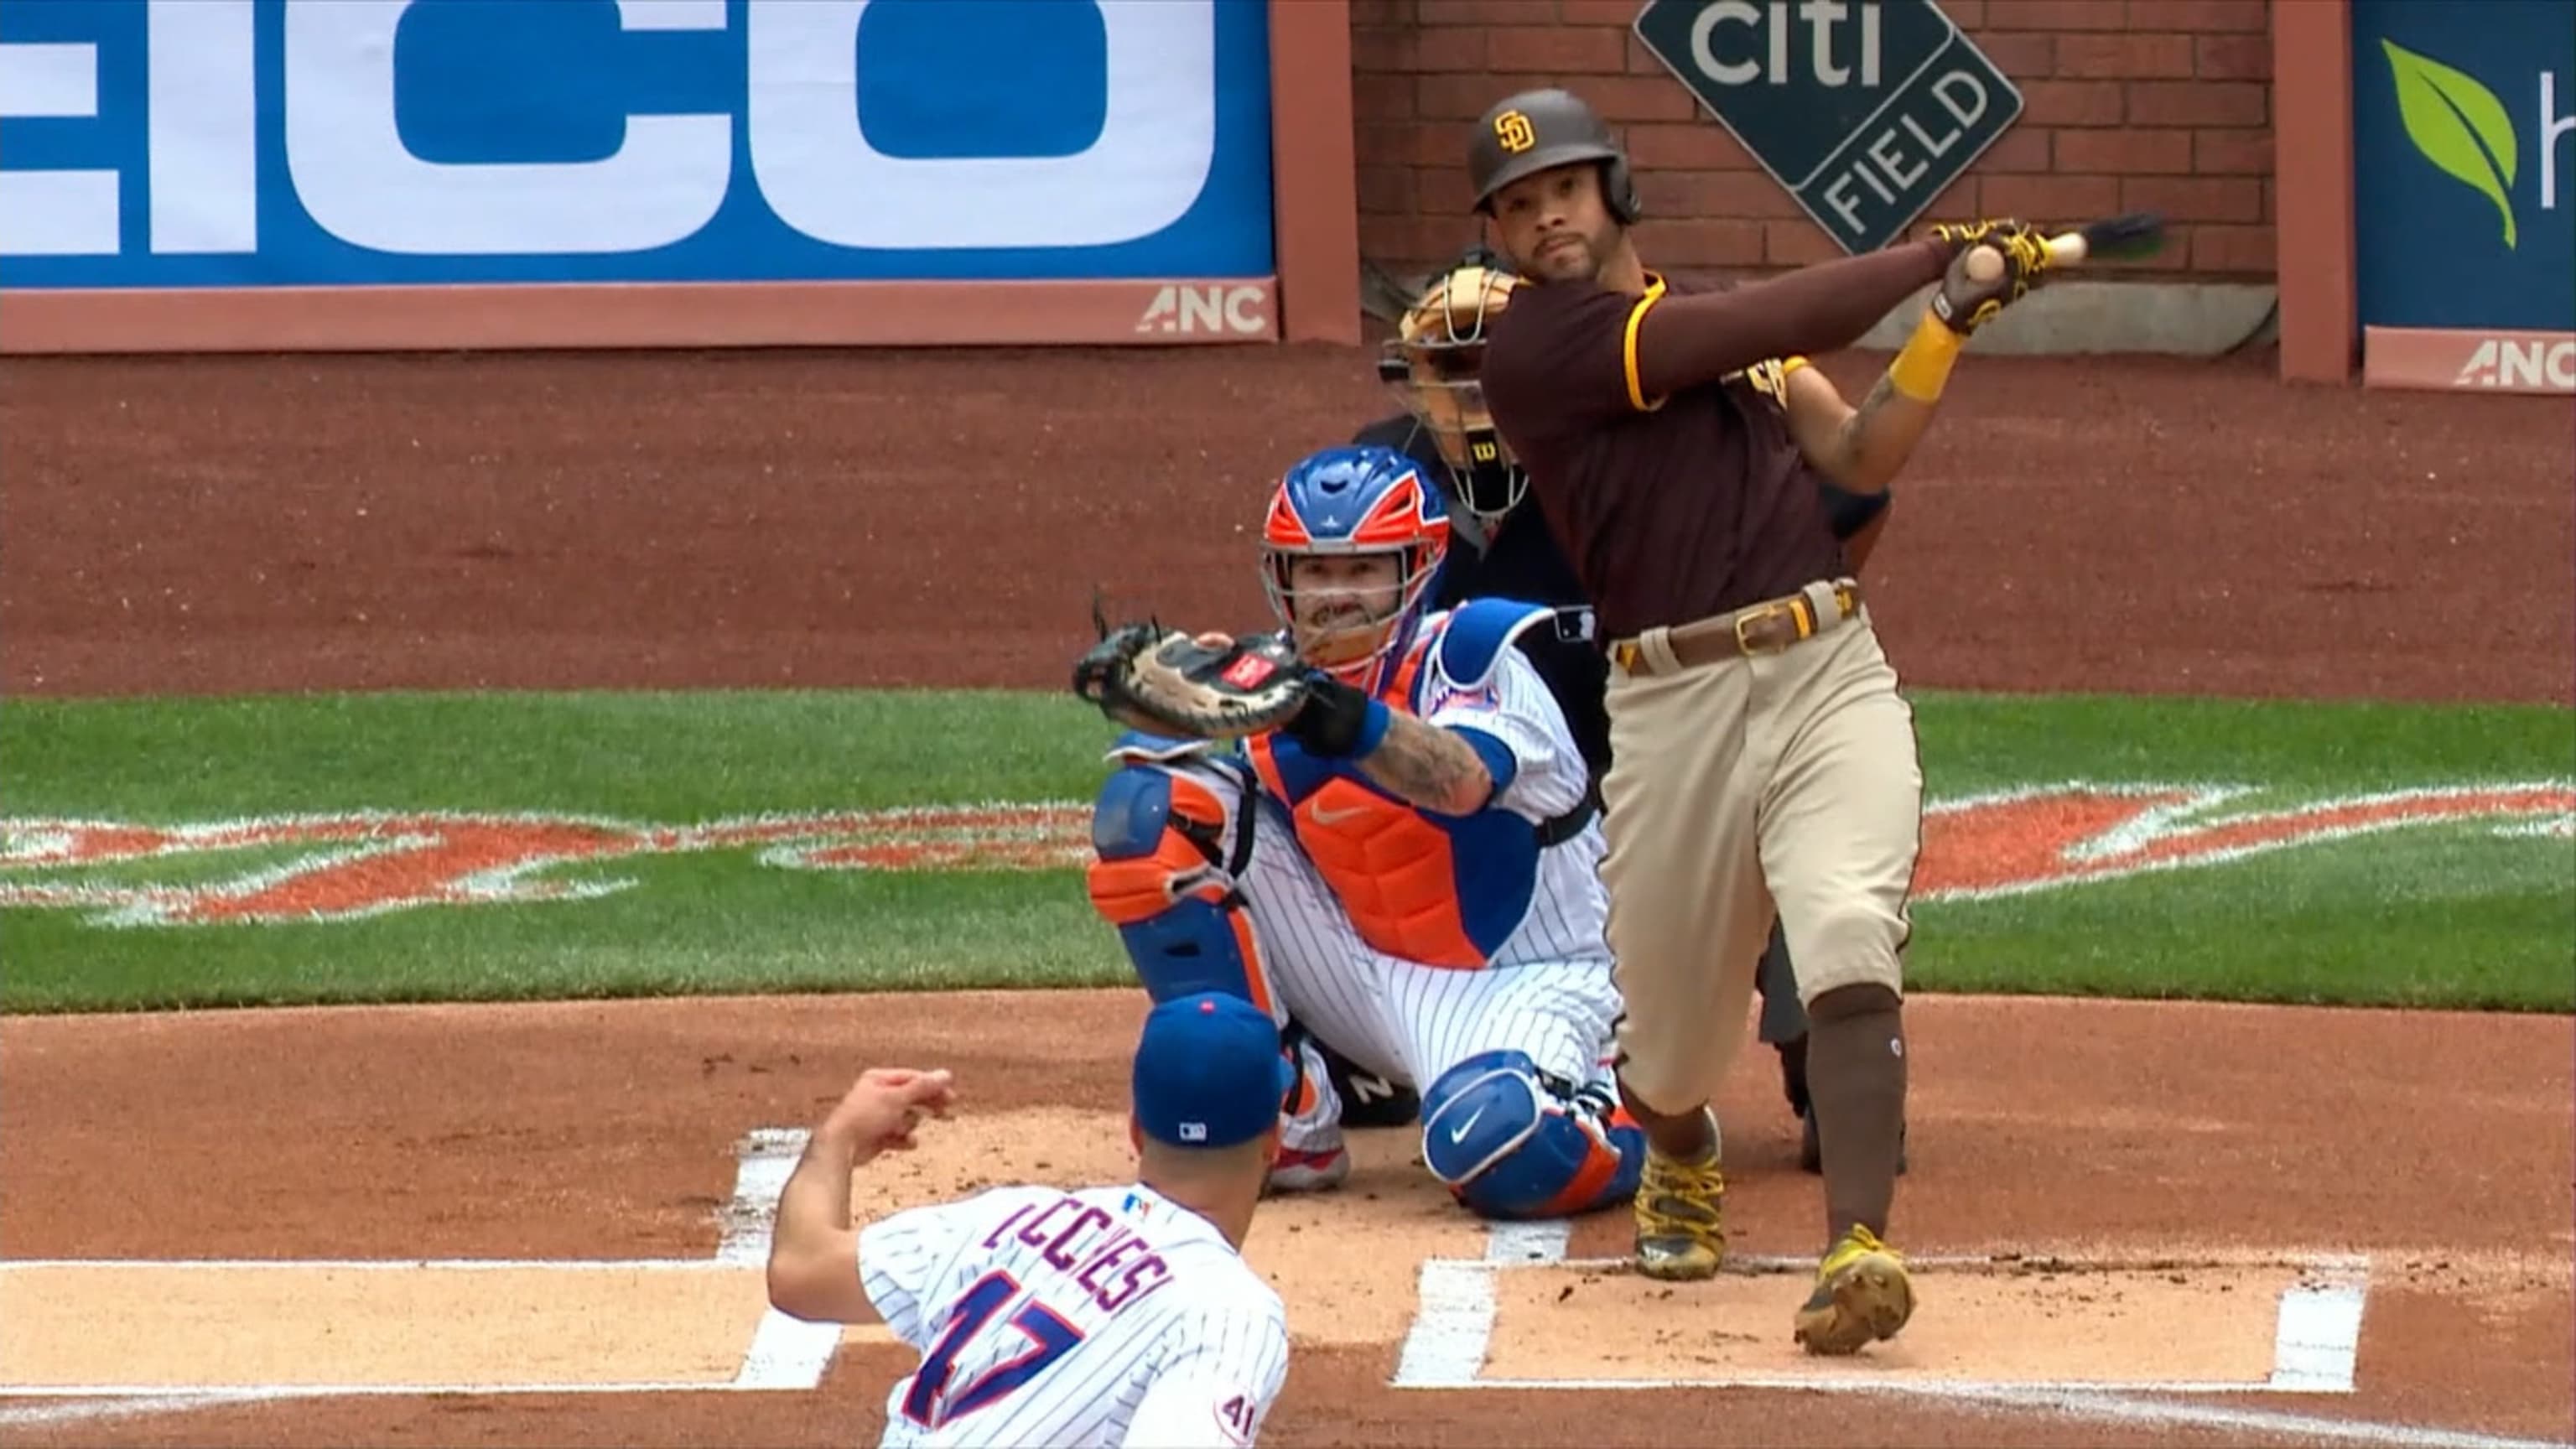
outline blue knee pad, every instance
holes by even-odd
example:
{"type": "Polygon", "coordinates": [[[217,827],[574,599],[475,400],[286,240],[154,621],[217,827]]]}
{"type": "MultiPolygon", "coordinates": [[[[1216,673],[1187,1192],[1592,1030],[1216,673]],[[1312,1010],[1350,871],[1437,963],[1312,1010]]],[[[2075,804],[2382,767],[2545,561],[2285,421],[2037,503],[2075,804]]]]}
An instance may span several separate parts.
{"type": "Polygon", "coordinates": [[[1233,881],[1252,839],[1248,823],[1238,829],[1234,850],[1223,838],[1223,809],[1212,787],[1155,765],[1130,764],[1111,774],[1096,798],[1092,830],[1095,860],[1088,874],[1088,890],[1096,909],[1115,927],[1143,986],[1156,1002],[1203,992],[1221,992],[1268,1005],[1248,913],[1233,881]]]}
{"type": "Polygon", "coordinates": [[[1423,1144],[1426,1164],[1460,1201],[1483,1217],[1506,1219],[1551,1218],[1590,1211],[1632,1197],[1642,1171],[1646,1145],[1640,1128],[1611,1122],[1605,1102],[1584,1100],[1522,1051],[1505,1049],[1477,1053],[1444,1072],[1423,1094],[1423,1144]]]}

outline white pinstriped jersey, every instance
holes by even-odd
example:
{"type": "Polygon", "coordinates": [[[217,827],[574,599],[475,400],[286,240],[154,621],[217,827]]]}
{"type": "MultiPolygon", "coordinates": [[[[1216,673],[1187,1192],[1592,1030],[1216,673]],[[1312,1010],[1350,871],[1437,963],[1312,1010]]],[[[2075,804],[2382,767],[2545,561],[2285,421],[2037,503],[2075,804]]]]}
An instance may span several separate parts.
{"type": "MultiPolygon", "coordinates": [[[[1516,647],[1505,647],[1481,689],[1461,690],[1437,678],[1428,666],[1416,682],[1416,713],[1430,725],[1478,730],[1502,742],[1517,764],[1511,780],[1488,805],[1540,823],[1569,811],[1585,799],[1589,769],[1558,702],[1535,667],[1516,647]]],[[[1608,959],[1606,890],[1598,874],[1606,839],[1597,816],[1572,839],[1538,853],[1536,886],[1521,923],[1491,955],[1493,966],[1608,959]]]]}
{"type": "Polygon", "coordinates": [[[1216,1446],[1253,1444],[1285,1378],[1288,1344],[1284,1305],[1210,1222],[1142,1185],[1071,1190],[1034,1186],[994,1189],[960,1201],[911,1209],[872,1223],[859,1234],[859,1268],[865,1290],[893,1334],[922,1354],[922,1362],[888,1396],[883,1446],[1216,1446]]]}

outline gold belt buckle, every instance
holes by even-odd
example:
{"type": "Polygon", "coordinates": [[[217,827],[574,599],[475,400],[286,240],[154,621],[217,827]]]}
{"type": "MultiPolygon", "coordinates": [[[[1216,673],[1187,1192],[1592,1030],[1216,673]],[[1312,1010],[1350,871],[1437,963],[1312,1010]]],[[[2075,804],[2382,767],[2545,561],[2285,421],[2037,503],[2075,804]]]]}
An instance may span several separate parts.
{"type": "Polygon", "coordinates": [[[1774,654],[1784,651],[1791,640],[1765,645],[1758,645],[1747,635],[1748,626],[1766,621],[1785,608],[1794,607],[1777,603],[1739,613],[1731,625],[1739,651],[1745,655],[1774,654]]]}

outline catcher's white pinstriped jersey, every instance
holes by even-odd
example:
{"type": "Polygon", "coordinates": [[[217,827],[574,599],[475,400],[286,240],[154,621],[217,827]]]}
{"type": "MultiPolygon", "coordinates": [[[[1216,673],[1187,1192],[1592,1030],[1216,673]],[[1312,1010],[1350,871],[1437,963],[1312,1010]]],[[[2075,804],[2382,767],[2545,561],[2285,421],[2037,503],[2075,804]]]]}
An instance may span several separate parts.
{"type": "MultiPolygon", "coordinates": [[[[1518,882],[1471,870],[1457,872],[1461,917],[1480,910],[1479,893],[1527,898],[1526,910],[1482,967],[1433,966],[1376,949],[1362,937],[1348,906],[1312,859],[1292,823],[1294,804],[1265,789],[1253,811],[1255,839],[1240,879],[1268,981],[1280,1008],[1366,1070],[1419,1089],[1472,1053],[1508,1047],[1526,1051],[1545,1069],[1579,1083],[1607,1080],[1604,1061],[1620,1005],[1606,933],[1607,896],[1597,871],[1606,845],[1597,816],[1563,842],[1538,851],[1518,882]]],[[[1536,825],[1579,807],[1589,789],[1588,767],[1557,702],[1536,669],[1516,648],[1505,647],[1473,688],[1447,678],[1427,659],[1409,686],[1407,704],[1428,724],[1477,732],[1502,745],[1511,757],[1510,777],[1486,808],[1536,825]]],[[[1243,797],[1224,776],[1202,767],[1191,771],[1237,813],[1243,797]]],[[[1425,639],[1436,638],[1452,616],[1434,615],[1424,624],[1425,639]]]]}
{"type": "Polygon", "coordinates": [[[1533,846],[1537,830],[1585,804],[1590,772],[1557,701],[1538,672],[1519,651],[1495,638],[1497,619],[1532,615],[1529,607],[1484,600],[1464,632],[1487,641],[1457,648],[1453,630],[1470,610],[1430,616],[1379,695],[1388,704],[1469,741],[1499,786],[1490,800],[1469,817],[1444,816],[1412,807],[1382,787],[1358,782],[1340,762],[1318,761],[1293,739],[1275,734],[1249,740],[1250,758],[1270,800],[1286,810],[1302,852],[1318,865],[1358,937],[1391,955],[1464,971],[1529,963],[1611,959],[1606,930],[1607,898],[1597,872],[1607,845],[1597,815],[1553,845],[1533,846]],[[1444,664],[1473,672],[1452,678],[1444,664]]]}
{"type": "MultiPolygon", "coordinates": [[[[1590,772],[1559,704],[1536,669],[1517,649],[1505,648],[1483,689],[1444,688],[1426,669],[1418,703],[1420,718],[1433,725],[1479,731],[1501,741],[1517,764],[1512,778],[1489,805],[1538,824],[1576,808],[1586,797],[1590,772]]],[[[1538,853],[1536,882],[1526,916],[1492,956],[1492,965],[1612,959],[1606,935],[1607,895],[1599,880],[1599,865],[1607,845],[1597,816],[1572,838],[1538,853]]],[[[1462,884],[1462,893],[1473,894],[1486,883],[1473,877],[1462,884]]]]}
{"type": "Polygon", "coordinates": [[[859,1269],[866,1292],[894,1335],[923,1354],[922,1363],[889,1393],[883,1446],[1208,1446],[1253,1444],[1285,1378],[1288,1344],[1284,1305],[1210,1222],[1142,1185],[1067,1190],[1037,1186],[994,1189],[960,1201],[906,1210],[873,1223],[859,1234],[859,1269]]]}

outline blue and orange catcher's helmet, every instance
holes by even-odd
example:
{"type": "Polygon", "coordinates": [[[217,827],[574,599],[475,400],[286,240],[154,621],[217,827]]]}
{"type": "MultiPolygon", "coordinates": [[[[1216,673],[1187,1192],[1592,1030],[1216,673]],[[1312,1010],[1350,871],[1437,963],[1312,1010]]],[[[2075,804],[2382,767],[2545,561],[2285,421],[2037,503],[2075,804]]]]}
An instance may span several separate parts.
{"type": "Polygon", "coordinates": [[[1303,658],[1334,672],[1353,671],[1374,662],[1410,635],[1447,555],[1451,528],[1443,496],[1412,458],[1385,447],[1343,446],[1317,452],[1289,467],[1273,494],[1263,528],[1264,586],[1274,613],[1291,632],[1303,658]],[[1293,572],[1298,559],[1391,556],[1397,565],[1393,583],[1371,590],[1336,585],[1332,592],[1348,596],[1346,610],[1309,600],[1327,611],[1319,616],[1300,608],[1293,572]]]}

